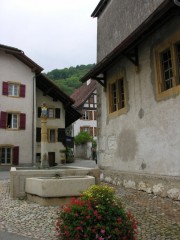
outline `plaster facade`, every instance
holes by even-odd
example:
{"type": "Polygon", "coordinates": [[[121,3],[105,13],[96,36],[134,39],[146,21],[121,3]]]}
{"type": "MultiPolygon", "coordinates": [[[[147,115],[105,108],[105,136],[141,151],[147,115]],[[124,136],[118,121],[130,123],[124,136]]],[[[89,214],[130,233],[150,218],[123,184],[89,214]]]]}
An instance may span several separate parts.
{"type": "Polygon", "coordinates": [[[19,159],[21,159],[23,164],[31,163],[33,154],[32,150],[33,148],[33,124],[32,126],[33,118],[33,95],[34,81],[35,73],[31,71],[31,69],[10,54],[6,54],[2,51],[0,51],[0,111],[9,112],[20,112],[26,114],[26,128],[22,130],[10,129],[4,129],[0,128],[0,146],[19,146],[19,159]],[[3,82],[13,82],[25,85],[26,89],[25,93],[25,97],[13,97],[2,95],[3,88],[3,82]],[[26,151],[23,150],[26,149],[26,151]]]}
{"type": "MultiPolygon", "coordinates": [[[[180,18],[177,17],[159,29],[138,46],[139,52],[139,59],[140,67],[138,72],[136,68],[127,58],[123,58],[106,72],[107,76],[107,87],[110,80],[120,73],[124,76],[125,82],[126,107],[124,113],[116,115],[109,114],[108,90],[101,87],[98,88],[98,94],[99,98],[98,103],[98,123],[99,133],[98,144],[99,148],[98,163],[101,169],[103,169],[102,180],[116,184],[121,184],[125,186],[142,190],[158,195],[171,197],[180,201],[180,190],[179,186],[180,176],[180,129],[179,125],[180,113],[179,102],[180,104],[180,97],[179,93],[173,94],[162,99],[157,99],[156,73],[155,60],[155,48],[164,41],[175,35],[180,37],[180,18]]],[[[103,49],[106,49],[105,44],[110,43],[106,38],[104,44],[100,41],[99,43],[103,49]]],[[[98,55],[102,58],[103,55],[101,51],[98,55]]],[[[103,30],[100,22],[99,29],[103,30]]],[[[117,1],[113,1],[115,7],[117,1]]]]}
{"type": "Polygon", "coordinates": [[[155,9],[159,7],[159,5],[165,0],[137,0],[133,1],[129,0],[123,1],[125,0],[110,0],[107,7],[102,12],[98,19],[97,32],[97,62],[101,61],[105,56],[109,53],[135,30],[141,23],[145,21],[155,9]]]}
{"type": "MultiPolygon", "coordinates": [[[[38,108],[39,107],[41,107],[42,103],[44,103],[45,102],[48,108],[54,108],[52,109],[59,108],[60,108],[60,117],[59,119],[53,118],[54,119],[48,118],[47,119],[47,129],[54,129],[58,132],[58,128],[65,128],[65,111],[63,105],[60,101],[56,101],[55,103],[51,97],[47,96],[44,96],[42,91],[41,90],[37,88],[36,90],[37,104],[36,112],[37,114],[38,108]]],[[[62,142],[58,142],[57,140],[58,136],[56,131],[56,141],[54,142],[47,142],[46,147],[46,151],[49,152],[54,152],[55,154],[55,162],[59,164],[60,162],[61,164],[61,157],[60,150],[63,150],[64,148],[62,142]]],[[[36,114],[36,126],[40,128],[41,128],[41,118],[36,114]]],[[[41,142],[37,142],[36,145],[36,153],[41,153],[41,142]]]]}

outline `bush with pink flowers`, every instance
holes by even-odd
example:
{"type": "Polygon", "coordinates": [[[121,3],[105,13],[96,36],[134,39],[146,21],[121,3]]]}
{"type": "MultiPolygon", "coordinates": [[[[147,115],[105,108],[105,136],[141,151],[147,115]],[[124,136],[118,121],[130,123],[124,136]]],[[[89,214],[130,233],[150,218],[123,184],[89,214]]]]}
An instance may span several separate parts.
{"type": "Polygon", "coordinates": [[[76,199],[72,197],[71,203],[66,205],[60,210],[58,214],[58,218],[56,224],[56,230],[58,234],[58,239],[61,240],[126,240],[135,240],[136,233],[137,227],[137,223],[133,216],[125,211],[122,206],[118,200],[115,196],[114,189],[107,186],[98,186],[94,185],[84,192],[80,198],[76,199]]]}

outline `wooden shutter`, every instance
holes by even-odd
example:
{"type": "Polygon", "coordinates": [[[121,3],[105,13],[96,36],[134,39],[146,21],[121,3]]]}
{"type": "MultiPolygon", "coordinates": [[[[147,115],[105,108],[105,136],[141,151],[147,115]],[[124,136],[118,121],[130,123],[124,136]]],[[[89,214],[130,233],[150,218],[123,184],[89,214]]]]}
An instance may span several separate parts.
{"type": "Polygon", "coordinates": [[[5,112],[1,112],[0,121],[0,128],[6,128],[7,126],[7,113],[5,112]]]}
{"type": "Polygon", "coordinates": [[[41,142],[41,128],[36,128],[36,142],[41,142]]]}
{"type": "Polygon", "coordinates": [[[93,119],[92,112],[93,111],[88,111],[88,119],[91,120],[93,119]]]}
{"type": "Polygon", "coordinates": [[[58,142],[65,142],[66,141],[65,132],[65,128],[58,128],[58,142]]]}
{"type": "Polygon", "coordinates": [[[18,165],[19,163],[19,147],[17,146],[16,145],[13,149],[12,161],[13,165],[18,165]]]}
{"type": "Polygon", "coordinates": [[[88,128],[90,129],[90,135],[93,136],[93,127],[88,128]]]}
{"type": "Polygon", "coordinates": [[[3,82],[2,93],[4,95],[8,95],[8,82],[3,82]]]}
{"type": "Polygon", "coordinates": [[[22,84],[20,86],[20,97],[25,97],[25,92],[26,86],[22,84]]]}
{"type": "Polygon", "coordinates": [[[60,118],[60,108],[55,108],[55,118],[60,118]]]}
{"type": "Polygon", "coordinates": [[[97,127],[94,127],[94,136],[97,136],[97,127]]]}
{"type": "Polygon", "coordinates": [[[94,114],[94,120],[97,120],[97,113],[95,109],[94,114]]]}
{"type": "Polygon", "coordinates": [[[20,116],[20,129],[25,129],[26,127],[26,114],[25,113],[21,113],[20,116]]]}
{"type": "Polygon", "coordinates": [[[41,116],[41,107],[38,107],[38,118],[42,117],[41,116]]]}

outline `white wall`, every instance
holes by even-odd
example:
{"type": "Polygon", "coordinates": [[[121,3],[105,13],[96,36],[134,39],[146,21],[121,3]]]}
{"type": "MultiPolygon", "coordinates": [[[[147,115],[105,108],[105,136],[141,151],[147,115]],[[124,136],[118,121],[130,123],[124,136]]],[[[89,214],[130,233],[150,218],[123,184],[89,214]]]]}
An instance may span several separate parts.
{"type": "Polygon", "coordinates": [[[14,146],[19,146],[19,163],[32,163],[32,124],[33,118],[32,120],[33,104],[33,82],[34,74],[29,67],[28,67],[20,61],[11,55],[10,54],[6,54],[2,51],[0,51],[0,111],[18,111],[26,114],[26,130],[14,130],[0,129],[0,144],[10,144],[14,146]],[[26,85],[26,93],[25,98],[15,98],[2,95],[2,81],[9,82],[7,81],[19,82],[26,85]]]}

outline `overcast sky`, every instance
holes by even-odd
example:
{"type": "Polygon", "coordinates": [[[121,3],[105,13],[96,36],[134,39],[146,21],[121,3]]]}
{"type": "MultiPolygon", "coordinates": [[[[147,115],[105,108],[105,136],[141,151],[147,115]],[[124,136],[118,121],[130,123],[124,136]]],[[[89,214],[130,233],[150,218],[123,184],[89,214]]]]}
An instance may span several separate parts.
{"type": "Polygon", "coordinates": [[[97,20],[92,18],[91,14],[99,2],[99,0],[0,0],[0,21],[1,25],[0,38],[0,44],[2,44],[21,49],[25,54],[42,67],[44,68],[44,72],[48,72],[56,68],[61,69],[61,68],[85,64],[96,63],[96,42],[97,20]]]}

